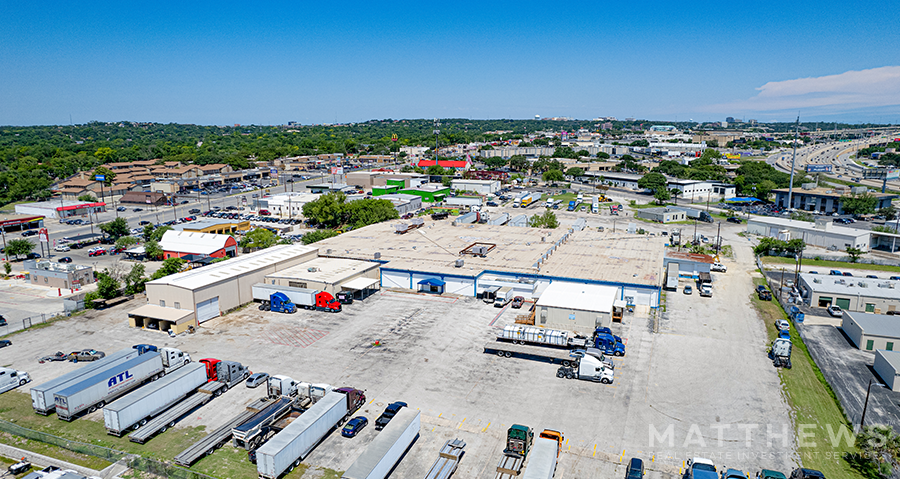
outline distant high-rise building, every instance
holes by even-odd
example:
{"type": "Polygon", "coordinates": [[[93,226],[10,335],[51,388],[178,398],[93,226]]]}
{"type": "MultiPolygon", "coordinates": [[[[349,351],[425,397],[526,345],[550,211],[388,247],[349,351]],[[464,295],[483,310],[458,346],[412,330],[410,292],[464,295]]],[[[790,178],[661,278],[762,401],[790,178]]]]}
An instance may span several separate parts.
{"type": "Polygon", "coordinates": [[[725,121],[728,123],[734,123],[736,122],[734,118],[735,117],[727,117],[725,121]]]}
{"type": "Polygon", "coordinates": [[[536,120],[540,120],[541,118],[541,116],[539,115],[535,115],[534,119],[536,120]]]}
{"type": "Polygon", "coordinates": [[[635,120],[635,118],[625,118],[624,122],[634,122],[635,120]]]}
{"type": "Polygon", "coordinates": [[[601,129],[604,130],[611,130],[613,126],[611,122],[606,122],[601,125],[601,129]]]}
{"type": "Polygon", "coordinates": [[[748,123],[752,125],[757,125],[758,123],[759,122],[755,119],[750,119],[749,118],[748,123]]]}

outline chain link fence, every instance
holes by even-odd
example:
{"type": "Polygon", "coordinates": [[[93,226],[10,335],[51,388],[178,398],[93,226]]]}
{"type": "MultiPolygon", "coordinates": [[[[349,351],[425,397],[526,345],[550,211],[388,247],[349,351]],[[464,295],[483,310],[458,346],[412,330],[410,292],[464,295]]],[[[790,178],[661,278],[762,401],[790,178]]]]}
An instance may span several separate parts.
{"type": "Polygon", "coordinates": [[[113,463],[124,460],[127,467],[169,479],[219,479],[214,477],[171,464],[129,453],[91,444],[70,440],[46,433],[22,427],[4,420],[0,420],[0,431],[44,443],[54,445],[78,453],[100,458],[113,463]]]}

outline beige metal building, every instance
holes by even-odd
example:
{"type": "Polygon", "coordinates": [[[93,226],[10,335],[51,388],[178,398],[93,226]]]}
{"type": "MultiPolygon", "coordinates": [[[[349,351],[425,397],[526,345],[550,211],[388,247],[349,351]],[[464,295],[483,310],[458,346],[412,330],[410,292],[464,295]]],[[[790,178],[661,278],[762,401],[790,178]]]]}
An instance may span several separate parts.
{"type": "Polygon", "coordinates": [[[832,305],[836,305],[844,311],[851,311],[883,314],[889,311],[897,311],[900,306],[900,281],[881,279],[837,276],[818,274],[801,273],[800,277],[799,286],[801,296],[810,307],[826,308],[832,305]]]}
{"type": "Polygon", "coordinates": [[[183,319],[188,312],[194,314],[196,325],[253,300],[251,286],[264,281],[266,276],[316,258],[318,254],[317,248],[303,245],[279,245],[208,266],[150,281],[146,285],[148,304],[154,308],[138,308],[129,315],[134,318],[133,325],[139,327],[159,321],[170,321],[175,316],[183,319]],[[172,310],[180,312],[175,314],[172,310]]]}
{"type": "Polygon", "coordinates": [[[53,288],[70,289],[76,289],[94,282],[93,268],[88,265],[69,264],[52,262],[46,260],[40,261],[28,260],[24,262],[24,269],[29,275],[32,284],[53,288]]]}
{"type": "Polygon", "coordinates": [[[275,285],[314,289],[328,292],[333,295],[340,291],[349,290],[376,289],[380,283],[380,263],[350,259],[319,257],[287,269],[281,270],[265,276],[265,283],[275,285]]]}
{"type": "Polygon", "coordinates": [[[543,292],[535,305],[535,326],[573,331],[583,334],[591,334],[596,327],[609,326],[612,320],[614,307],[625,308],[624,300],[617,305],[616,296],[619,291],[617,287],[553,281],[543,292]]]}
{"type": "Polygon", "coordinates": [[[893,351],[896,345],[900,350],[900,317],[890,315],[872,314],[848,311],[844,311],[843,314],[841,327],[849,339],[860,349],[868,351],[882,350],[893,351]]]}
{"type": "Polygon", "coordinates": [[[875,358],[873,368],[888,388],[894,391],[900,392],[900,352],[893,351],[877,350],[875,358]]]}

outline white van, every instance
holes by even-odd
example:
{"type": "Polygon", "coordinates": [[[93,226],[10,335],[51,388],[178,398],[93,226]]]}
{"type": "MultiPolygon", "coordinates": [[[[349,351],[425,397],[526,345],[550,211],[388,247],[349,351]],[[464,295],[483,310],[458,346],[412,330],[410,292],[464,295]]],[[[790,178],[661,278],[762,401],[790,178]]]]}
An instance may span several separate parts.
{"type": "Polygon", "coordinates": [[[2,393],[23,385],[31,381],[30,375],[26,372],[8,368],[0,368],[0,393],[2,393]]]}

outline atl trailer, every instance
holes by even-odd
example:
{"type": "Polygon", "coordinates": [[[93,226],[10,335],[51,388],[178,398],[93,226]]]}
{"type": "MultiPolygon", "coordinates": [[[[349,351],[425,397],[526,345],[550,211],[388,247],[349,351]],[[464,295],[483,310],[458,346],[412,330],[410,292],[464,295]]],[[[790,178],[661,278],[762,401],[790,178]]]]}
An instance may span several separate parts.
{"type": "Polygon", "coordinates": [[[229,439],[234,427],[246,421],[265,407],[271,401],[267,398],[262,398],[253,402],[246,406],[246,410],[237,415],[233,419],[190,446],[175,457],[174,462],[185,467],[189,467],[204,455],[210,454],[229,439]]]}
{"type": "Polygon", "coordinates": [[[159,378],[165,373],[160,355],[156,352],[144,354],[125,362],[95,371],[93,374],[58,392],[54,396],[58,418],[70,421],[83,411],[92,412],[151,379],[159,378]]]}
{"type": "Polygon", "coordinates": [[[300,416],[256,451],[257,466],[259,477],[266,479],[276,479],[284,473],[292,471],[333,428],[348,418],[366,399],[360,390],[347,389],[342,392],[337,391],[328,393],[300,416]]]}
{"type": "Polygon", "coordinates": [[[43,415],[47,415],[54,411],[55,407],[54,398],[54,394],[83,378],[91,374],[97,370],[135,358],[139,355],[139,351],[135,349],[129,348],[114,353],[100,360],[92,362],[75,370],[65,374],[45,383],[32,387],[31,390],[32,402],[35,412],[43,415]]]}
{"type": "Polygon", "coordinates": [[[393,468],[418,435],[420,430],[420,411],[403,407],[368,446],[365,450],[342,476],[342,479],[384,479],[393,468]]]}
{"type": "Polygon", "coordinates": [[[167,409],[207,382],[205,366],[199,363],[192,363],[143,388],[137,390],[125,396],[106,406],[103,411],[105,425],[108,433],[113,435],[120,436],[130,428],[134,426],[138,427],[146,425],[148,419],[167,409]]]}
{"type": "Polygon", "coordinates": [[[425,477],[425,479],[448,479],[455,471],[458,465],[460,459],[463,453],[463,449],[466,444],[463,440],[457,438],[453,440],[448,440],[439,452],[439,456],[425,477]]]}
{"type": "Polygon", "coordinates": [[[136,443],[143,444],[155,434],[165,432],[169,427],[173,427],[178,420],[196,408],[204,404],[212,399],[221,395],[224,384],[217,381],[207,383],[190,396],[149,421],[133,433],[129,435],[129,440],[136,443]]]}

